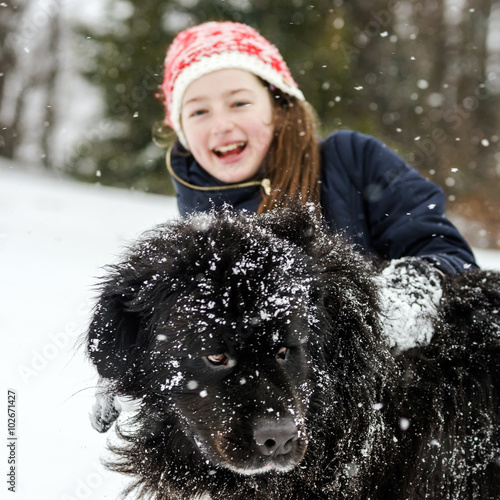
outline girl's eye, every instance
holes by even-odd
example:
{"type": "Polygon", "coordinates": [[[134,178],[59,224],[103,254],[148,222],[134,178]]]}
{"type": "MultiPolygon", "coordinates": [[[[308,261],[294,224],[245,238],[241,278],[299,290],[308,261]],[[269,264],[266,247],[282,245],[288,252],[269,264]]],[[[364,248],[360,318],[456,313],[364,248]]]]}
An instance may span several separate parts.
{"type": "Polygon", "coordinates": [[[233,104],[234,107],[243,107],[250,106],[251,103],[243,101],[238,101],[233,104]]]}
{"type": "Polygon", "coordinates": [[[276,357],[279,360],[285,360],[287,356],[288,352],[288,348],[287,347],[283,347],[277,352],[276,357]]]}
{"type": "Polygon", "coordinates": [[[229,358],[224,354],[216,354],[214,355],[210,355],[206,357],[206,358],[210,364],[212,364],[216,366],[223,366],[228,364],[229,358]]]}
{"type": "Polygon", "coordinates": [[[191,111],[190,117],[197,117],[202,115],[207,112],[205,111],[207,110],[200,109],[202,110],[196,110],[192,112],[191,111]]]}

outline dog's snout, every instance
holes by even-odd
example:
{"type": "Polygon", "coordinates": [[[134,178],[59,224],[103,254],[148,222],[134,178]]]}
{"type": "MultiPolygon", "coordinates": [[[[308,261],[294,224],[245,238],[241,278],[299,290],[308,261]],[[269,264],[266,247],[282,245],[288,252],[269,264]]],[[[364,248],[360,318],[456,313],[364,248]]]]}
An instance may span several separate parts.
{"type": "Polygon", "coordinates": [[[267,456],[286,455],[292,450],[293,444],[298,438],[298,429],[291,418],[285,420],[277,421],[266,419],[260,420],[255,427],[254,432],[254,439],[261,454],[267,456]]]}

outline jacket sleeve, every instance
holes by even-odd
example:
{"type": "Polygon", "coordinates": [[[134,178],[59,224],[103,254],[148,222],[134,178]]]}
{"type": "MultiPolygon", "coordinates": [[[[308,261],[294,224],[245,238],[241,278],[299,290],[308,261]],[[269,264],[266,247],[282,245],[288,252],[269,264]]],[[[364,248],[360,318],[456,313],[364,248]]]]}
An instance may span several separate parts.
{"type": "Polygon", "coordinates": [[[457,229],[445,215],[445,195],[440,187],[424,178],[398,155],[385,145],[374,138],[354,132],[347,132],[342,139],[351,143],[345,150],[347,156],[353,155],[351,166],[345,165],[363,201],[364,215],[372,245],[380,256],[389,259],[395,259],[404,256],[415,256],[429,260],[438,268],[447,274],[454,275],[477,267],[472,251],[457,229]]]}

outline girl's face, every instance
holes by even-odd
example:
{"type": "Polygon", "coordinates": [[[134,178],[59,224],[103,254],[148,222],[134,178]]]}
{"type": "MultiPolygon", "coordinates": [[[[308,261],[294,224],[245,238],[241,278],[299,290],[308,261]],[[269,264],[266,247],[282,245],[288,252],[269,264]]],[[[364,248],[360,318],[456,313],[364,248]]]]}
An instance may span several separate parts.
{"type": "Polygon", "coordinates": [[[212,176],[225,183],[236,183],[244,181],[252,177],[257,173],[264,161],[272,140],[274,131],[272,102],[269,92],[255,75],[244,70],[234,69],[223,69],[204,75],[190,84],[184,94],[182,103],[181,120],[183,130],[190,150],[197,162],[212,176]]]}

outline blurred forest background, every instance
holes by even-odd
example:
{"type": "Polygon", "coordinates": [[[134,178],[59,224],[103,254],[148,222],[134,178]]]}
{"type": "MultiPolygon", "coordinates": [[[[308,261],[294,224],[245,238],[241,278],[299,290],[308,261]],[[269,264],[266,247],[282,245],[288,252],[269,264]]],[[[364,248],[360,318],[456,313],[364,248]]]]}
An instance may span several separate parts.
{"type": "Polygon", "coordinates": [[[323,136],[339,128],[350,128],[374,135],[396,150],[425,176],[441,185],[447,193],[450,215],[474,246],[500,248],[500,0],[210,0],[0,0],[0,155],[13,160],[27,169],[43,169],[89,182],[160,193],[173,193],[164,165],[164,151],[152,142],[152,126],[163,119],[162,107],[155,95],[162,78],[165,51],[176,32],[190,25],[209,20],[233,20],[251,24],[280,49],[302,91],[321,117],[323,136]]]}

